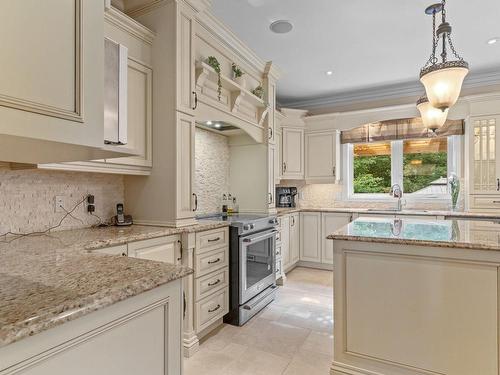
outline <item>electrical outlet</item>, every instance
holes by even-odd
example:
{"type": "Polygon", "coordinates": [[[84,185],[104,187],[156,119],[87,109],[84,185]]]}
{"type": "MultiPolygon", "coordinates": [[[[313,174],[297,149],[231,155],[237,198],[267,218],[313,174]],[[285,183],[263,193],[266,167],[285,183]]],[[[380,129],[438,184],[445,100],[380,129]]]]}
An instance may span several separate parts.
{"type": "Polygon", "coordinates": [[[64,209],[61,207],[65,207],[65,197],[63,196],[55,196],[54,201],[54,209],[56,213],[63,212],[64,212],[64,209]]]}

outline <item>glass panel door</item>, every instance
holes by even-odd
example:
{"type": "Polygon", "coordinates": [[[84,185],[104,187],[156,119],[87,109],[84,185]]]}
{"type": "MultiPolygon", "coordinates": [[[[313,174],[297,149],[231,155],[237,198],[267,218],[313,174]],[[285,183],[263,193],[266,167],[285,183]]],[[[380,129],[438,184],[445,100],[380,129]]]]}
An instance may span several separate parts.
{"type": "Polygon", "coordinates": [[[475,192],[498,192],[497,167],[497,159],[496,155],[497,149],[497,129],[496,131],[497,122],[497,118],[481,118],[473,121],[473,155],[474,159],[473,164],[473,169],[474,178],[473,180],[475,192]]]}

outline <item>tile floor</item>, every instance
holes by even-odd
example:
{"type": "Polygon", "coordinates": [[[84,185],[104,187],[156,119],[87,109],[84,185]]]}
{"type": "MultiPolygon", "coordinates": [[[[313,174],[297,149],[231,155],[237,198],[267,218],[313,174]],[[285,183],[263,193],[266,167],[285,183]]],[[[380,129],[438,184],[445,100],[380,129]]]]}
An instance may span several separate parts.
{"type": "Polygon", "coordinates": [[[185,361],[184,375],[328,375],[332,359],[333,347],[333,272],[302,268],[296,268],[288,274],[285,286],[279,289],[276,300],[243,327],[224,325],[201,343],[199,352],[185,361]]]}

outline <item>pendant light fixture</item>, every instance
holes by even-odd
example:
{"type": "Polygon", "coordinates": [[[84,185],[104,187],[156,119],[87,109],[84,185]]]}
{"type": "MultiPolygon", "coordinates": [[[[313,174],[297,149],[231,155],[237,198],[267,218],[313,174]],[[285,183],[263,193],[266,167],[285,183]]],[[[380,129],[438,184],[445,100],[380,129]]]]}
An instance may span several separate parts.
{"type": "Polygon", "coordinates": [[[417,107],[421,115],[422,121],[425,127],[427,127],[430,131],[435,132],[439,128],[444,125],[447,119],[449,109],[442,110],[437,108],[433,107],[426,96],[422,96],[417,102],[417,107]]]}
{"type": "Polygon", "coordinates": [[[459,98],[464,78],[465,78],[469,71],[469,65],[456,51],[451,38],[452,27],[446,20],[446,0],[442,0],[442,2],[428,7],[425,12],[433,17],[433,44],[431,56],[420,72],[420,80],[424,86],[430,104],[434,107],[444,111],[454,105],[459,98]],[[436,17],[439,12],[442,16],[442,22],[436,30],[436,17]],[[448,47],[455,58],[452,60],[448,60],[448,47]],[[439,45],[441,46],[440,62],[436,55],[439,45]]]}

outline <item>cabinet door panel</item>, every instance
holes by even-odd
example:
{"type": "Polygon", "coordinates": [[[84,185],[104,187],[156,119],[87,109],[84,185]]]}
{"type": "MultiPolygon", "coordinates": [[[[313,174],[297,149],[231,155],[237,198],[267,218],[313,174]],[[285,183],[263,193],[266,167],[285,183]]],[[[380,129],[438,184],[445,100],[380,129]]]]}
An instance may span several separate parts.
{"type": "Polygon", "coordinates": [[[290,245],[289,243],[291,262],[293,264],[299,261],[300,257],[300,213],[295,213],[291,215],[290,230],[290,245]]]}
{"type": "Polygon", "coordinates": [[[304,178],[304,147],[303,143],[304,133],[302,129],[283,128],[283,177],[288,178],[304,178]]]}
{"type": "Polygon", "coordinates": [[[326,239],[327,236],[346,225],[351,221],[351,214],[335,213],[322,213],[322,232],[321,230],[322,247],[321,262],[327,264],[333,264],[333,241],[326,239]]]}
{"type": "Polygon", "coordinates": [[[177,109],[189,114],[193,114],[193,92],[195,91],[194,74],[195,67],[193,39],[194,41],[194,29],[195,25],[193,12],[186,6],[178,2],[177,19],[177,52],[178,67],[177,82],[177,109]]]}
{"type": "Polygon", "coordinates": [[[286,270],[291,264],[290,238],[290,227],[291,223],[289,215],[282,217],[281,222],[281,245],[282,261],[284,270],[286,270]]]}
{"type": "Polygon", "coordinates": [[[275,198],[276,200],[275,193],[275,186],[276,164],[277,155],[276,154],[276,150],[275,146],[270,144],[268,147],[268,204],[270,209],[276,207],[275,198]]]}
{"type": "Polygon", "coordinates": [[[335,133],[331,132],[327,133],[307,134],[306,138],[306,180],[323,180],[326,182],[335,182],[335,138],[336,140],[335,133]]]}
{"type": "Polygon", "coordinates": [[[305,212],[300,214],[301,241],[300,256],[300,260],[311,262],[321,262],[321,241],[320,239],[321,217],[320,213],[305,212]]]}
{"type": "Polygon", "coordinates": [[[177,197],[176,201],[177,207],[177,218],[182,219],[193,218],[195,215],[196,205],[193,193],[195,152],[194,137],[195,139],[195,125],[194,118],[178,112],[177,116],[177,197]]]}
{"type": "MultiPolygon", "coordinates": [[[[104,7],[102,2],[78,0],[48,0],[43,2],[43,7],[38,0],[5,0],[0,2],[0,33],[3,37],[0,58],[3,74],[0,75],[0,134],[11,135],[88,146],[103,147],[103,99],[104,65],[96,62],[104,61],[104,7]]],[[[60,157],[63,162],[67,155],[60,157]]],[[[10,155],[16,159],[24,160],[10,155]]]]}

